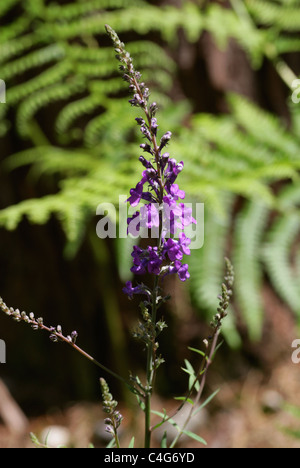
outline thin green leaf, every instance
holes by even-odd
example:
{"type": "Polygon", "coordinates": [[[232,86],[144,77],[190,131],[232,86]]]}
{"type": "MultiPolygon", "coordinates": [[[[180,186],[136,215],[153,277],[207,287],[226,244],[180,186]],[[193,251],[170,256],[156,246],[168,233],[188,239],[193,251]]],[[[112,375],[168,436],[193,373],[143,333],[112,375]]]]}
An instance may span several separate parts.
{"type": "Polygon", "coordinates": [[[201,355],[203,357],[207,356],[206,355],[206,353],[201,350],[195,348],[189,347],[188,348],[189,350],[201,355]]]}
{"type": "Polygon", "coordinates": [[[207,446],[207,442],[202,438],[196,434],[192,432],[185,430],[183,430],[182,433],[193,439],[206,446],[207,446]]]}
{"type": "Polygon", "coordinates": [[[139,396],[140,395],[136,395],[137,400],[140,407],[142,411],[145,411],[145,404],[141,399],[139,396]]]}
{"type": "Polygon", "coordinates": [[[192,372],[189,370],[185,368],[181,367],[181,369],[189,375],[194,376],[195,376],[194,371],[192,372]]]}
{"type": "Polygon", "coordinates": [[[185,401],[191,404],[192,405],[194,405],[194,403],[192,399],[188,398],[187,398],[184,396],[180,397],[174,397],[175,400],[180,401],[185,401]]]}
{"type": "Polygon", "coordinates": [[[195,382],[196,380],[196,376],[195,371],[193,367],[190,362],[186,359],[184,360],[186,367],[187,368],[182,368],[183,371],[190,375],[189,381],[189,385],[188,386],[190,391],[193,386],[195,387],[198,392],[199,388],[199,382],[195,382]]]}
{"type": "Polygon", "coordinates": [[[132,438],[128,447],[129,448],[134,448],[135,438],[136,437],[132,437],[132,438]]]}
{"type": "Polygon", "coordinates": [[[184,360],[186,367],[186,368],[189,372],[190,374],[194,374],[195,376],[195,372],[193,367],[190,362],[186,359],[184,360]]]}
{"type": "Polygon", "coordinates": [[[108,444],[106,447],[107,448],[114,448],[115,446],[115,440],[113,437],[112,439],[108,444]]]}
{"type": "Polygon", "coordinates": [[[161,448],[167,448],[167,432],[165,431],[162,438],[161,443],[161,448]]]}
{"type": "Polygon", "coordinates": [[[193,383],[196,391],[198,392],[200,389],[200,383],[197,379],[196,383],[195,380],[193,383]]]}
{"type": "Polygon", "coordinates": [[[194,411],[193,416],[193,417],[199,412],[212,401],[215,396],[219,393],[220,389],[218,389],[211,395],[194,411]]]}
{"type": "Polygon", "coordinates": [[[164,413],[158,412],[160,411],[151,410],[151,414],[152,413],[159,416],[163,419],[159,425],[155,426],[153,429],[153,430],[161,425],[166,421],[172,425],[180,432],[180,428],[178,425],[172,418],[168,419],[168,417],[165,409],[164,408],[164,413]]]}

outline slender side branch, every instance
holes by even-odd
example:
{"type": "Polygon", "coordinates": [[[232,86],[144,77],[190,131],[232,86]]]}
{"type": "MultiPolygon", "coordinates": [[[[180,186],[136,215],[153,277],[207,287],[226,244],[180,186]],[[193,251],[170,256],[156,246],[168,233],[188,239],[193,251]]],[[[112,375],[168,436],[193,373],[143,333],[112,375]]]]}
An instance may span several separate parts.
{"type": "Polygon", "coordinates": [[[102,370],[109,374],[123,383],[134,393],[142,396],[141,392],[122,377],[111,370],[99,362],[76,344],[78,334],[75,330],[69,335],[65,336],[62,331],[62,327],[59,325],[56,327],[51,327],[44,325],[42,317],[36,318],[32,312],[28,315],[24,312],[22,312],[18,309],[14,309],[6,305],[0,296],[0,309],[7,315],[11,317],[18,322],[23,322],[29,324],[33,330],[43,330],[49,333],[50,340],[54,342],[62,341],[70,346],[102,370]]]}

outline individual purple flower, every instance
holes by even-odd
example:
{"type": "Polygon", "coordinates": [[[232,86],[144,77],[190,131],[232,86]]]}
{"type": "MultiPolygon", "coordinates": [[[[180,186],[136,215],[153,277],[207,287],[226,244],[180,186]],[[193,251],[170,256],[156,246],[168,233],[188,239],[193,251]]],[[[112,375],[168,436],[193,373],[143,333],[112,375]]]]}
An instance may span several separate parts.
{"type": "Polygon", "coordinates": [[[175,217],[174,210],[175,212],[177,206],[176,201],[172,200],[173,199],[168,196],[164,196],[163,200],[162,219],[162,226],[163,236],[165,237],[170,234],[174,236],[175,234],[175,217]]]}
{"type": "Polygon", "coordinates": [[[130,281],[128,281],[123,289],[123,292],[128,295],[129,299],[133,299],[133,295],[140,294],[144,294],[149,295],[149,293],[140,285],[133,287],[132,282],[130,281]]]}
{"type": "Polygon", "coordinates": [[[150,229],[154,227],[158,228],[160,223],[159,212],[156,205],[151,203],[150,204],[144,205],[141,207],[140,212],[140,218],[141,226],[150,229]]]}
{"type": "Polygon", "coordinates": [[[178,184],[171,184],[167,189],[169,194],[172,196],[173,200],[184,199],[185,197],[185,192],[182,190],[180,190],[178,184]]]}
{"type": "Polygon", "coordinates": [[[156,136],[158,127],[157,123],[157,119],[156,118],[152,118],[151,121],[151,129],[152,133],[156,136]]]}
{"type": "Polygon", "coordinates": [[[148,249],[143,249],[135,245],[132,254],[134,266],[131,269],[132,272],[139,275],[144,274],[148,271],[150,274],[159,275],[160,273],[161,266],[163,262],[163,256],[159,255],[157,247],[148,246],[148,249]]]}
{"type": "Polygon", "coordinates": [[[188,271],[188,264],[184,264],[182,265],[180,261],[176,260],[169,268],[166,274],[166,275],[173,274],[178,274],[180,280],[183,282],[184,282],[191,277],[188,271]]]}
{"type": "Polygon", "coordinates": [[[160,144],[159,150],[161,151],[169,142],[172,136],[172,133],[169,131],[165,133],[161,139],[160,144]]]}
{"type": "MultiPolygon", "coordinates": [[[[140,155],[139,160],[143,165],[146,169],[150,169],[150,168],[154,169],[153,166],[150,161],[149,161],[143,156],[141,156],[140,155]]],[[[145,147],[148,145],[144,145],[145,147]]]]}
{"type": "Polygon", "coordinates": [[[174,158],[171,159],[169,159],[168,164],[168,165],[165,172],[165,176],[167,180],[169,185],[174,184],[174,183],[177,178],[179,174],[183,169],[184,168],[184,164],[182,160],[179,164],[174,158]]]}
{"type": "Polygon", "coordinates": [[[153,151],[150,145],[146,143],[144,143],[140,145],[140,148],[144,150],[146,152],[147,152],[151,154],[153,154],[153,151]]]}
{"type": "Polygon", "coordinates": [[[197,221],[193,218],[192,213],[192,208],[185,205],[184,203],[180,203],[178,206],[177,204],[174,210],[174,214],[176,217],[175,227],[179,230],[183,230],[186,227],[192,224],[197,224],[197,221]]]}
{"type": "Polygon", "coordinates": [[[143,171],[142,178],[140,182],[136,185],[136,187],[131,189],[130,192],[130,196],[127,201],[129,202],[131,206],[137,206],[141,200],[142,199],[143,191],[144,184],[147,182],[148,178],[146,171],[143,171]]]}
{"type": "Polygon", "coordinates": [[[188,264],[184,264],[182,265],[181,263],[177,262],[177,267],[175,263],[176,268],[178,268],[177,274],[178,274],[180,280],[184,282],[188,279],[190,278],[190,274],[188,271],[188,264]]]}
{"type": "Polygon", "coordinates": [[[127,201],[129,202],[131,206],[136,206],[140,203],[142,196],[143,190],[143,186],[140,182],[139,184],[137,184],[136,188],[132,188],[130,191],[130,196],[127,201]]]}
{"type": "Polygon", "coordinates": [[[140,129],[143,135],[151,142],[151,133],[148,127],[144,124],[142,125],[141,125],[140,129]]]}
{"type": "Polygon", "coordinates": [[[129,234],[134,237],[138,237],[140,230],[141,225],[140,224],[140,213],[141,212],[137,211],[133,214],[133,216],[128,218],[127,221],[127,226],[128,224],[127,230],[127,234],[129,234]]]}
{"type": "Polygon", "coordinates": [[[134,94],[133,98],[129,101],[132,106],[137,107],[144,107],[145,103],[145,100],[141,98],[139,94],[134,94]]]}
{"type": "Polygon", "coordinates": [[[178,260],[182,260],[183,256],[183,254],[180,245],[178,241],[171,238],[170,238],[165,242],[164,247],[166,254],[167,252],[168,257],[172,262],[178,260]]]}
{"type": "Polygon", "coordinates": [[[133,258],[133,266],[130,270],[135,274],[141,275],[146,273],[146,269],[148,261],[145,255],[145,251],[139,247],[138,246],[134,246],[133,251],[131,255],[133,258]]]}
{"type": "Polygon", "coordinates": [[[161,257],[159,256],[157,247],[151,247],[151,246],[148,248],[149,252],[149,257],[148,270],[150,274],[159,275],[160,273],[160,269],[163,261],[161,257]]]}
{"type": "Polygon", "coordinates": [[[183,254],[186,255],[190,255],[190,250],[188,246],[191,244],[191,239],[187,238],[184,232],[181,232],[179,236],[179,244],[183,254]]]}

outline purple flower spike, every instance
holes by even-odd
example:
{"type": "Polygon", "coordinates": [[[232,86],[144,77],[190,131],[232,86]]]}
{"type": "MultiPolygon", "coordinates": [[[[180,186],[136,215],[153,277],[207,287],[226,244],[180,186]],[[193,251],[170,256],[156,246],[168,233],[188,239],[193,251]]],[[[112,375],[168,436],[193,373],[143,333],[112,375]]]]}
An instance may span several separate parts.
{"type": "MultiPolygon", "coordinates": [[[[158,108],[155,102],[149,103],[149,90],[145,83],[141,81],[141,75],[134,68],[132,60],[129,54],[115,32],[107,25],[106,30],[114,42],[124,79],[128,84],[133,97],[129,102],[143,111],[143,115],[136,118],[137,123],[143,136],[147,141],[142,143],[139,148],[150,155],[150,161],[141,155],[139,159],[144,168],[140,182],[130,190],[128,201],[133,208],[139,205],[141,201],[145,202],[138,211],[128,218],[128,233],[137,236],[142,228],[146,230],[151,228],[151,233],[157,240],[155,247],[151,246],[144,248],[135,245],[132,253],[133,263],[132,272],[139,275],[148,273],[157,276],[163,277],[168,274],[177,274],[181,281],[185,281],[189,278],[188,265],[183,263],[184,255],[190,255],[190,248],[191,241],[184,232],[185,228],[191,224],[196,222],[192,216],[192,209],[182,202],[185,198],[185,193],[175,181],[184,168],[184,161],[178,162],[167,153],[162,151],[170,142],[172,134],[169,130],[158,140],[158,122],[156,116],[158,108]],[[175,238],[180,230],[179,238],[175,238]]],[[[141,286],[133,287],[129,281],[123,291],[130,297],[143,291],[141,286]]],[[[150,296],[154,302],[158,296],[158,281],[156,281],[156,288],[150,296]]]]}

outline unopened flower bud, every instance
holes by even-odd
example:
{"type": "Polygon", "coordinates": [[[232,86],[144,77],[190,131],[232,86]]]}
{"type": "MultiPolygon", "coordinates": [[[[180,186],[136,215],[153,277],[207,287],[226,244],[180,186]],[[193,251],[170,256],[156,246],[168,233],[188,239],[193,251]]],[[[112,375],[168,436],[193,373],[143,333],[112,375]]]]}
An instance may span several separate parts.
{"type": "Polygon", "coordinates": [[[160,150],[169,143],[170,139],[171,139],[172,133],[169,131],[165,133],[161,139],[160,150]]]}
{"type": "Polygon", "coordinates": [[[149,107],[150,111],[152,117],[154,117],[158,109],[156,102],[152,102],[154,103],[151,103],[149,107]]]}
{"type": "Polygon", "coordinates": [[[71,334],[71,338],[73,343],[75,344],[77,339],[78,335],[77,331],[73,331],[71,334]]]}
{"type": "Polygon", "coordinates": [[[158,126],[157,124],[157,120],[156,118],[152,118],[151,121],[151,130],[154,135],[158,134],[157,133],[158,126]]]}

